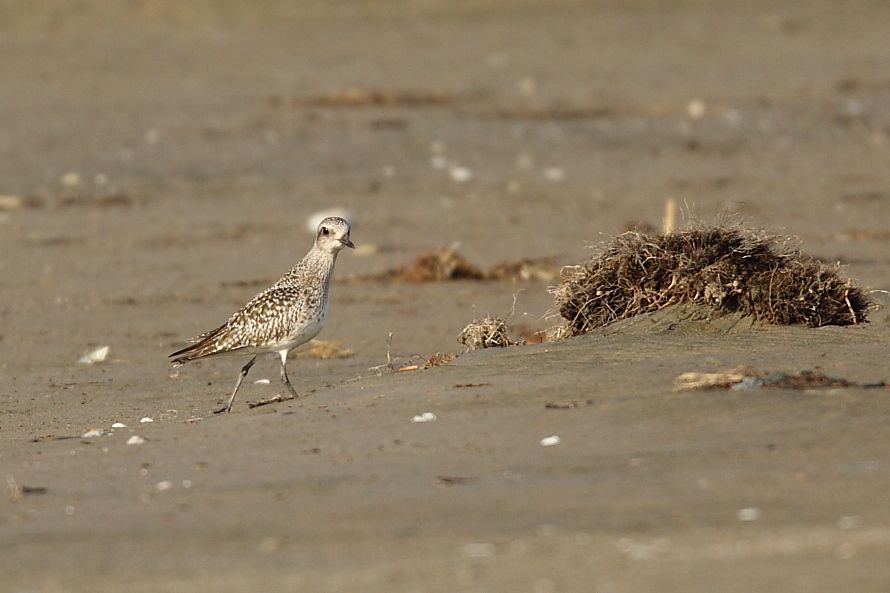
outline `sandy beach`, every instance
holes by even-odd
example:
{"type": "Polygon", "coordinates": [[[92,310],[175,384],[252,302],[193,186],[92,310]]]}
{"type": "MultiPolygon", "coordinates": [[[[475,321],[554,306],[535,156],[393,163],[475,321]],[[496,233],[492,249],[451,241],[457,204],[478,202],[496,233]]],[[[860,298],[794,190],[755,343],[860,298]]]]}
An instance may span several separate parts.
{"type": "Polygon", "coordinates": [[[890,389],[864,388],[677,391],[678,374],[750,367],[766,372],[817,371],[863,385],[889,381],[890,313],[877,306],[866,324],[840,328],[771,327],[736,318],[703,320],[682,308],[634,318],[574,339],[465,353],[456,338],[469,321],[492,313],[525,333],[556,327],[549,279],[415,283],[349,280],[404,264],[425,251],[451,245],[480,269],[523,258],[547,258],[553,269],[582,262],[596,244],[638,224],[661,227],[665,200],[674,197],[685,216],[707,221],[727,218],[794,238],[806,253],[836,263],[881,306],[890,283],[890,7],[873,2],[496,2],[304,3],[42,2],[0,1],[0,514],[0,592],[232,591],[554,593],[886,591],[890,583],[890,389]],[[294,264],[313,243],[306,219],[332,206],[353,212],[355,250],[340,254],[324,338],[353,353],[340,359],[294,358],[287,368],[302,398],[253,408],[247,405],[284,393],[274,358],[258,361],[229,415],[216,415],[245,359],[222,357],[171,369],[165,357],[192,336],[215,326],[294,264]],[[103,345],[108,357],[91,365],[78,360],[103,345]],[[422,367],[436,353],[460,355],[448,364],[422,367]]]}

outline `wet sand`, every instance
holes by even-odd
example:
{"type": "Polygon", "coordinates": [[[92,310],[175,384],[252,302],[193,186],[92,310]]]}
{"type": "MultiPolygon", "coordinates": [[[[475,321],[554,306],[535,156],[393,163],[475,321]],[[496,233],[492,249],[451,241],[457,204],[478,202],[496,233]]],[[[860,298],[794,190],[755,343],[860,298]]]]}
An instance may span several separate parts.
{"type": "Polygon", "coordinates": [[[888,313],[879,309],[863,327],[811,329],[688,321],[672,310],[573,340],[462,355],[449,365],[411,372],[386,373],[387,335],[398,363],[461,349],[455,338],[467,322],[489,312],[537,329],[552,326],[547,282],[334,283],[330,322],[321,336],[356,352],[351,358],[291,362],[291,377],[306,398],[252,409],[246,405],[281,392],[273,359],[257,363],[239,398],[231,415],[210,414],[230,390],[241,361],[226,357],[171,370],[164,357],[190,337],[215,325],[301,257],[312,241],[304,222],[314,211],[337,205],[356,213],[355,243],[374,248],[340,257],[338,277],[379,272],[428,249],[453,243],[479,267],[515,258],[553,256],[560,265],[579,262],[592,244],[639,220],[659,226],[665,198],[672,195],[701,219],[732,212],[750,224],[797,236],[808,253],[845,264],[847,273],[869,291],[890,287],[888,236],[890,197],[890,44],[885,33],[889,10],[874,3],[749,4],[621,3],[409,3],[395,7],[267,4],[268,13],[234,6],[82,3],[79,10],[7,1],[0,10],[0,193],[23,198],[0,212],[0,473],[5,485],[46,489],[0,500],[0,590],[5,591],[529,591],[885,591],[890,581],[888,391],[877,389],[676,392],[672,382],[679,373],[751,366],[768,371],[812,369],[859,382],[887,381],[888,313]],[[322,105],[349,88],[379,91],[375,104],[322,105]],[[110,345],[106,362],[78,365],[81,354],[110,345]],[[128,426],[91,439],[79,435],[115,422],[128,426]],[[412,423],[423,411],[436,414],[436,422],[412,423]],[[554,434],[561,444],[544,448],[539,441],[554,434]]]}

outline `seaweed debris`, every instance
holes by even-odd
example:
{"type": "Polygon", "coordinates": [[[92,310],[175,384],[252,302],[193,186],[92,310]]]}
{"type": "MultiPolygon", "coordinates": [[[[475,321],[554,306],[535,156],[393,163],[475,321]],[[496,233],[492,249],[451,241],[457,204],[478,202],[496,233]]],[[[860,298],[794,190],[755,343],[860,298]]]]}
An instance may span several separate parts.
{"type": "Polygon", "coordinates": [[[503,319],[487,316],[481,319],[474,320],[463,329],[458,337],[458,341],[463,344],[467,352],[488,348],[498,348],[524,344],[525,340],[514,341],[509,337],[506,324],[503,319]]]}
{"type": "Polygon", "coordinates": [[[781,240],[738,227],[717,226],[690,229],[668,234],[649,235],[636,232],[626,232],[600,247],[597,254],[580,265],[563,268],[561,284],[552,290],[559,314],[567,321],[564,334],[568,336],[580,335],[613,322],[681,303],[705,304],[718,315],[737,312],[767,323],[783,325],[800,324],[812,327],[859,324],[865,321],[871,303],[864,292],[839,276],[839,266],[823,263],[788,246],[790,239],[781,240]]]}
{"type": "Polygon", "coordinates": [[[502,262],[496,264],[486,271],[472,264],[452,247],[443,247],[424,252],[405,265],[374,274],[352,276],[349,281],[388,281],[412,283],[418,283],[461,280],[478,280],[549,281],[554,279],[557,274],[556,265],[553,258],[527,258],[502,262]]]}
{"type": "Polygon", "coordinates": [[[730,371],[714,373],[687,372],[680,375],[674,380],[674,387],[676,391],[695,390],[722,389],[744,390],[748,389],[771,388],[794,390],[802,390],[848,388],[887,388],[885,382],[873,383],[860,383],[828,376],[818,371],[806,370],[795,373],[774,372],[768,373],[749,368],[741,368],[730,371]]]}

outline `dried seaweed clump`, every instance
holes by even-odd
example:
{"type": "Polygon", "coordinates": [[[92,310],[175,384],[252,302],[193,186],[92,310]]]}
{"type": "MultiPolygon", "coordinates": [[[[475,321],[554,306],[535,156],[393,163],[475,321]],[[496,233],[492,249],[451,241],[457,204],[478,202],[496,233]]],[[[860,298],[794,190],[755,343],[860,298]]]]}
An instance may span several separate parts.
{"type": "Polygon", "coordinates": [[[506,324],[503,319],[487,316],[482,319],[475,320],[466,326],[459,335],[458,340],[465,347],[468,352],[486,348],[497,348],[523,344],[523,342],[511,340],[508,333],[506,324]]]}
{"type": "Polygon", "coordinates": [[[623,233],[601,248],[598,254],[579,266],[564,269],[563,281],[553,292],[560,315],[567,320],[566,335],[578,335],[619,320],[654,311],[679,303],[696,303],[708,306],[719,314],[739,312],[771,324],[800,324],[812,327],[856,324],[864,321],[870,304],[863,292],[838,275],[838,266],[823,263],[775,240],[738,227],[709,227],[651,236],[633,232],[623,233]]]}
{"type": "Polygon", "coordinates": [[[471,264],[462,256],[454,250],[449,248],[442,248],[423,253],[403,267],[392,269],[377,278],[406,282],[416,282],[416,283],[466,279],[471,280],[479,280],[485,277],[483,272],[471,264]]]}

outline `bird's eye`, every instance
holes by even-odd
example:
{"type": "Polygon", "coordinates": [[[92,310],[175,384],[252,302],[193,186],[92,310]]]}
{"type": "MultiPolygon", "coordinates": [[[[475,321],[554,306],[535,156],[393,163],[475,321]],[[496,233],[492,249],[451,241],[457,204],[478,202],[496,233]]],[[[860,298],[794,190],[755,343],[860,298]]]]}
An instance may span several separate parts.
{"type": "Polygon", "coordinates": [[[323,227],[321,231],[321,234],[326,235],[328,235],[330,232],[328,228],[327,227],[323,227]]]}

